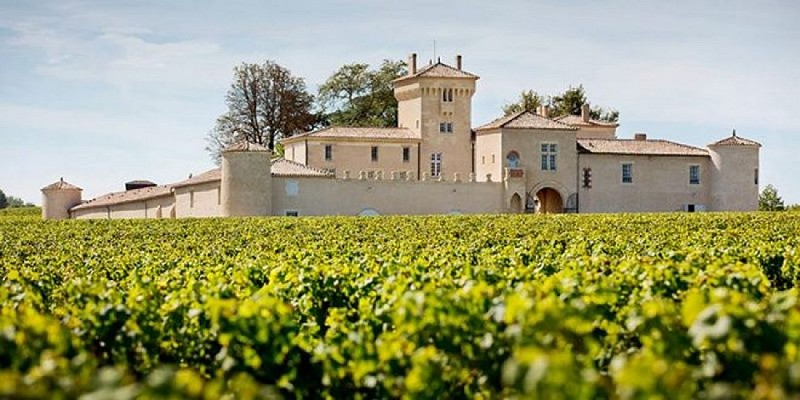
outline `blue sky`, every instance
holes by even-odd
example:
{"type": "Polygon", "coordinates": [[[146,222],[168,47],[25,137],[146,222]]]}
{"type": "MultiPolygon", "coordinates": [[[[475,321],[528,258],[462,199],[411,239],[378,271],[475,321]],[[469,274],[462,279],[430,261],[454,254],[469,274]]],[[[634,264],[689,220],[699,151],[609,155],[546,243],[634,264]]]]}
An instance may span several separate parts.
{"type": "Polygon", "coordinates": [[[800,203],[800,159],[794,154],[800,147],[800,27],[800,5],[790,1],[651,1],[391,1],[361,0],[337,1],[117,1],[109,2],[0,0],[0,190],[40,204],[40,188],[62,177],[83,188],[85,198],[123,189],[124,182],[142,178],[165,184],[214,167],[204,148],[205,138],[216,117],[225,110],[224,98],[235,64],[272,59],[303,78],[312,91],[342,64],[357,62],[378,63],[383,59],[406,59],[408,53],[417,52],[424,63],[433,57],[433,40],[437,41],[437,55],[450,64],[457,53],[464,56],[464,68],[481,76],[473,103],[473,127],[499,116],[502,105],[516,98],[521,90],[530,88],[545,94],[556,94],[571,85],[583,84],[593,104],[616,108],[622,113],[618,137],[632,137],[634,132],[646,132],[648,136],[702,146],[729,135],[734,127],[739,135],[761,142],[761,184],[773,183],[787,203],[800,203]]]}

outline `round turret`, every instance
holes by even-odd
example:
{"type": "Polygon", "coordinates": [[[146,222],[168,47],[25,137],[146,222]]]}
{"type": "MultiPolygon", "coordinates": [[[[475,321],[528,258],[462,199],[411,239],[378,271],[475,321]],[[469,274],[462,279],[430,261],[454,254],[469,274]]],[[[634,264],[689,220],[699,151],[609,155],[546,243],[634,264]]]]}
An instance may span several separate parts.
{"type": "Polygon", "coordinates": [[[753,211],[758,209],[758,186],[759,164],[759,151],[761,146],[758,142],[737,136],[734,129],[732,136],[708,145],[709,154],[711,159],[711,211],[753,211]]]}
{"type": "Polygon", "coordinates": [[[272,214],[271,203],[271,181],[270,150],[262,146],[244,141],[241,141],[230,146],[222,152],[221,175],[221,203],[223,216],[263,216],[272,214]]]}
{"type": "Polygon", "coordinates": [[[62,179],[41,189],[43,195],[42,210],[42,215],[44,219],[66,219],[70,218],[70,214],[69,210],[82,202],[82,189],[66,182],[62,179]]]}

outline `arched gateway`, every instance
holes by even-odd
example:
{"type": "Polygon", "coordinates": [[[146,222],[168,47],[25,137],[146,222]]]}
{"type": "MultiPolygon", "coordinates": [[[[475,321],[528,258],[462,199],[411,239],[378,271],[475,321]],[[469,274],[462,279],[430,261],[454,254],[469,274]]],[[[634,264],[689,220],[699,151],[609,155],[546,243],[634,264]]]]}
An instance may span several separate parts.
{"type": "Polygon", "coordinates": [[[538,202],[537,213],[561,213],[564,211],[563,200],[559,192],[553,188],[545,187],[536,192],[535,197],[538,202]]]}

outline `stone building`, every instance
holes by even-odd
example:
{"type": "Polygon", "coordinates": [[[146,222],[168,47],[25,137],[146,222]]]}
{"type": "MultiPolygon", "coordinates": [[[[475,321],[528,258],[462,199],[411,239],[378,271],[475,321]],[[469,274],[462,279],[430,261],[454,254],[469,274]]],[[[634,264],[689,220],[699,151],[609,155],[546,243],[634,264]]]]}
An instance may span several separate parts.
{"type": "Polygon", "coordinates": [[[62,180],[43,188],[44,218],[152,218],[277,215],[338,215],[560,212],[601,213],[605,212],[742,211],[757,210],[760,143],[733,135],[701,148],[637,134],[631,139],[616,138],[617,124],[590,119],[588,105],[583,106],[581,114],[551,118],[545,108],[517,113],[471,128],[471,103],[479,77],[462,69],[462,58],[457,55],[454,67],[437,61],[418,69],[415,55],[409,56],[408,74],[393,81],[398,105],[398,128],[329,127],[283,139],[284,158],[272,159],[269,150],[255,144],[237,143],[223,151],[221,167],[173,184],[159,186],[148,182],[136,182],[125,190],[82,202],[80,189],[62,180]]]}

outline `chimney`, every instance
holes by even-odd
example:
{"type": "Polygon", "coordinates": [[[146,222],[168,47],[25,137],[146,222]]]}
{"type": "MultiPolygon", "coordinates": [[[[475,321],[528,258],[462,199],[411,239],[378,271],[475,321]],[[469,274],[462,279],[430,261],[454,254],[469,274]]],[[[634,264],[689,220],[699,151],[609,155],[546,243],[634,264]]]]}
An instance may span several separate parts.
{"type": "Polygon", "coordinates": [[[456,68],[459,70],[463,69],[462,68],[462,56],[460,55],[456,55],[456,68]]]}
{"type": "Polygon", "coordinates": [[[590,108],[589,104],[583,104],[581,107],[581,113],[582,121],[585,122],[589,122],[590,118],[590,108]]]}
{"type": "Polygon", "coordinates": [[[634,140],[637,141],[645,141],[647,140],[647,136],[646,133],[635,133],[634,136],[634,140]]]}
{"type": "Polygon", "coordinates": [[[415,75],[416,73],[417,56],[416,53],[412,53],[409,55],[408,62],[408,75],[411,76],[415,75]]]}
{"type": "Polygon", "coordinates": [[[547,105],[543,105],[539,107],[541,107],[541,111],[540,115],[546,118],[549,118],[549,108],[547,105]]]}

